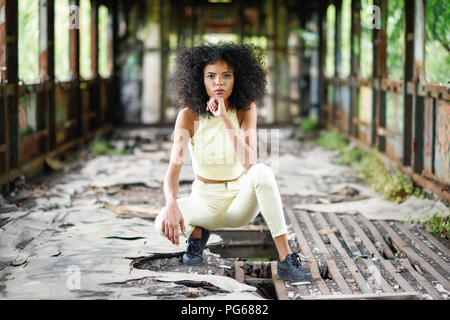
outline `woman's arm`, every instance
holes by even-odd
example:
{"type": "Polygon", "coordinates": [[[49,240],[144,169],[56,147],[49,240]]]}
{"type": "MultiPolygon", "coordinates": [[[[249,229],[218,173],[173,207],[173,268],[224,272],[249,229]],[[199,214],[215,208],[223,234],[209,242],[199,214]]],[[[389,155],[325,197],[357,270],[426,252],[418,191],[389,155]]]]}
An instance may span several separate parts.
{"type": "Polygon", "coordinates": [[[247,172],[250,167],[256,163],[257,159],[257,132],[256,134],[257,119],[256,104],[252,103],[249,110],[244,111],[242,114],[242,120],[240,128],[235,128],[230,118],[225,113],[222,120],[234,147],[234,150],[238,160],[247,172]]]}
{"type": "Polygon", "coordinates": [[[190,134],[189,128],[192,124],[193,120],[187,107],[179,112],[175,123],[174,134],[174,142],[172,147],[168,169],[165,175],[163,187],[166,204],[164,212],[165,215],[162,221],[162,231],[172,243],[179,245],[179,233],[178,228],[181,227],[182,234],[186,235],[184,220],[176,202],[179,186],[179,177],[183,163],[184,157],[189,140],[190,134]]]}

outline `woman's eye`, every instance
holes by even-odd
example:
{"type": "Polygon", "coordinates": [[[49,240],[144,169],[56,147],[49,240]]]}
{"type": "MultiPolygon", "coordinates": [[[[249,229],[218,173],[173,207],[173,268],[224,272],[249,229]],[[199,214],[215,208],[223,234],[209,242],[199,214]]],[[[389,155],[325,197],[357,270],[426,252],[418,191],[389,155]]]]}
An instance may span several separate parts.
{"type": "Polygon", "coordinates": [[[212,79],[215,77],[212,75],[208,75],[207,78],[212,79]]]}

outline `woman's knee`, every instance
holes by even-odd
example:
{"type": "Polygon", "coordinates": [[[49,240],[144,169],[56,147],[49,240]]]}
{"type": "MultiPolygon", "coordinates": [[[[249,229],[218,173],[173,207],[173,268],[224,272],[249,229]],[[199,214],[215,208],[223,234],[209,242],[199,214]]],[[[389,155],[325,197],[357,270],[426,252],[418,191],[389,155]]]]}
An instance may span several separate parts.
{"type": "Polygon", "coordinates": [[[257,163],[251,167],[248,171],[247,174],[251,179],[253,183],[257,186],[273,186],[275,182],[275,178],[273,170],[270,167],[263,163],[257,163]]]}

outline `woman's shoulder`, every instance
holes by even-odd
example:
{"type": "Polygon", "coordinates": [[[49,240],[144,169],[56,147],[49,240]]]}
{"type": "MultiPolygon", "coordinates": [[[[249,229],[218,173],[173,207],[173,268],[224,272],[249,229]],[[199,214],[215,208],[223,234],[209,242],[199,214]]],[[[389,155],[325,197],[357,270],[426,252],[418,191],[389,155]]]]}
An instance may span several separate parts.
{"type": "Polygon", "coordinates": [[[193,135],[194,123],[195,121],[199,119],[199,116],[188,107],[183,107],[179,112],[176,120],[177,124],[176,126],[185,129],[189,130],[191,134],[191,136],[193,135]]]}

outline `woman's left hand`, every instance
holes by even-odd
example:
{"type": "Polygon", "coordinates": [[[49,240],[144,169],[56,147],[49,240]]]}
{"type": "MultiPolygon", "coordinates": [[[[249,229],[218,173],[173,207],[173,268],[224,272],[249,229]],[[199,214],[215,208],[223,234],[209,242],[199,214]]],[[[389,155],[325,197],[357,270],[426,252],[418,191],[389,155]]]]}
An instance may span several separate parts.
{"type": "Polygon", "coordinates": [[[226,116],[226,109],[224,99],[221,97],[212,96],[214,97],[211,97],[207,104],[207,110],[209,110],[216,117],[222,118],[226,116]]]}

